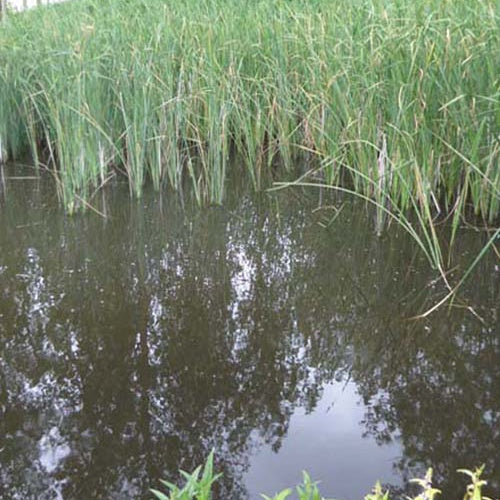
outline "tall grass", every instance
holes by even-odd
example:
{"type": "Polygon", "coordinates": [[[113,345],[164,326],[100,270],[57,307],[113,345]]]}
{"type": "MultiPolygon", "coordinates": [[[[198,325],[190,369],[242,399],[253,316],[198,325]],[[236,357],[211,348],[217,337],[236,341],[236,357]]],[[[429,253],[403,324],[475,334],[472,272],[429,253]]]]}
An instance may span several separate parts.
{"type": "MultiPolygon", "coordinates": [[[[80,0],[8,16],[0,29],[0,135],[6,154],[15,158],[29,152],[38,164],[45,162],[56,177],[65,208],[73,212],[114,173],[121,172],[129,179],[131,193],[139,197],[148,178],[158,190],[168,185],[178,190],[188,182],[201,201],[222,202],[232,153],[256,190],[265,187],[271,173],[277,180],[290,179],[298,162],[306,170],[315,165],[325,183],[345,187],[377,201],[379,207],[396,206],[403,211],[416,209],[426,220],[445,213],[457,218],[471,211],[492,223],[498,217],[500,204],[500,7],[497,1],[471,2],[464,0],[356,0],[345,2],[287,0],[253,2],[242,0],[210,0],[175,2],[168,0],[80,0]]],[[[380,209],[379,222],[384,222],[384,212],[380,209]]]]}
{"type": "Polygon", "coordinates": [[[326,0],[282,0],[257,2],[246,0],[80,0],[7,15],[0,26],[0,160],[30,154],[37,166],[50,170],[56,180],[60,197],[69,213],[91,206],[92,197],[113,175],[122,174],[128,179],[131,195],[140,197],[148,179],[156,189],[192,189],[199,203],[222,203],[229,174],[244,175],[253,189],[261,190],[275,181],[325,185],[358,196],[375,206],[378,233],[393,219],[412,235],[431,265],[440,273],[450,293],[443,300],[453,297],[458,285],[449,284],[446,270],[449,266],[436,229],[436,222],[451,219],[451,231],[446,245],[451,248],[462,220],[482,220],[491,234],[484,250],[493,247],[500,233],[490,227],[499,221],[500,207],[500,2],[493,0],[353,0],[345,3],[326,0]]]}

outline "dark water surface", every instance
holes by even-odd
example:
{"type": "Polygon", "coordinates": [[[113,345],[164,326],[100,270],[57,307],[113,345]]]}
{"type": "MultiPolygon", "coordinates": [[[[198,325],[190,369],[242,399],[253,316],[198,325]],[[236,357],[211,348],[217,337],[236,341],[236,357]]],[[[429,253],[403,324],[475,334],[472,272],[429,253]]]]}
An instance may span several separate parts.
{"type": "MultiPolygon", "coordinates": [[[[215,449],[217,469],[224,474],[215,497],[223,499],[257,499],[259,492],[271,493],[299,482],[303,468],[321,482],[323,495],[348,500],[363,498],[377,478],[401,494],[408,490],[408,479],[432,464],[444,498],[459,498],[464,482],[454,469],[484,464],[496,495],[500,486],[500,334],[498,328],[500,293],[498,260],[491,251],[461,295],[484,321],[480,322],[465,306],[442,310],[423,321],[408,321],[409,317],[444,295],[413,241],[396,229],[377,239],[364,209],[345,206],[334,222],[323,228],[336,211],[313,211],[314,202],[295,192],[251,197],[238,193],[223,207],[200,208],[149,192],[140,202],[129,201],[126,185],[116,185],[93,201],[109,216],[106,220],[91,212],[70,218],[59,208],[51,182],[11,178],[32,172],[8,169],[0,181],[0,499],[108,499],[151,498],[146,492],[162,478],[176,479],[178,467],[190,470],[215,449]]],[[[484,235],[468,230],[459,234],[457,263],[469,262],[484,241],[484,235]]]]}

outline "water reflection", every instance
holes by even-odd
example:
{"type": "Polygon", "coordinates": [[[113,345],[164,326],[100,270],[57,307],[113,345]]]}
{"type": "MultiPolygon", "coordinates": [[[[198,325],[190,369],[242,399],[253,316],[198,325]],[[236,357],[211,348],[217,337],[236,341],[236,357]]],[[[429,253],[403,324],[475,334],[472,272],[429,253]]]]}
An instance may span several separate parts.
{"type": "MultiPolygon", "coordinates": [[[[285,471],[290,422],[298,412],[313,413],[331,397],[330,388],[349,383],[361,405],[363,434],[383,447],[395,442],[394,471],[381,479],[404,486],[406,480],[432,462],[439,482],[449,497],[457,497],[462,485],[453,470],[485,462],[498,492],[500,472],[500,338],[498,330],[499,281],[493,257],[482,261],[478,279],[469,285],[466,295],[485,323],[480,322],[464,308],[444,310],[423,323],[406,320],[427,301],[443,291],[428,285],[432,276],[411,240],[395,230],[382,239],[374,237],[363,211],[346,209],[329,230],[320,228],[303,201],[290,196],[256,199],[240,196],[226,207],[201,210],[153,195],[138,203],[129,203],[126,190],[118,186],[105,199],[112,217],[106,221],[92,214],[67,219],[55,204],[54,195],[42,182],[8,180],[0,207],[0,496],[18,498],[139,498],[154,480],[200,463],[213,447],[224,478],[217,493],[219,498],[248,498],[248,476],[258,485],[260,474],[246,475],[258,450],[271,450],[285,459],[280,467],[285,471]]],[[[477,235],[463,234],[459,243],[465,260],[480,246],[477,235]]],[[[330,433],[312,422],[305,427],[312,441],[330,433]]],[[[349,442],[331,444],[337,454],[348,456],[349,442]]],[[[358,470],[355,456],[350,463],[362,483],[370,471],[358,470]]],[[[319,450],[315,460],[324,464],[333,448],[319,450]]],[[[327,477],[321,477],[326,494],[337,494],[327,477]]],[[[354,486],[344,498],[356,498],[354,486]]],[[[303,463],[301,468],[314,469],[315,463],[303,463]]],[[[358,421],[352,421],[353,432],[358,432],[358,421]]]]}

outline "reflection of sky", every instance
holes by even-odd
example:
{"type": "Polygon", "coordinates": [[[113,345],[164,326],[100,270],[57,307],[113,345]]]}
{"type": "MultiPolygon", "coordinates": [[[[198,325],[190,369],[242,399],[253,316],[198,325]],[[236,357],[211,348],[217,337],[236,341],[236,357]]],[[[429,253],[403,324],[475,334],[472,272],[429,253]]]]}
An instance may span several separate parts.
{"type": "Polygon", "coordinates": [[[402,483],[399,476],[394,473],[392,464],[402,453],[399,443],[395,442],[380,447],[372,437],[363,437],[364,429],[362,422],[366,409],[360,402],[355,383],[349,382],[338,382],[326,385],[322,398],[313,412],[306,414],[303,408],[298,408],[292,415],[288,432],[279,453],[274,453],[269,446],[263,447],[251,460],[250,468],[245,477],[245,482],[252,500],[259,498],[259,493],[270,494],[299,483],[302,477],[302,471],[306,469],[314,481],[320,481],[320,492],[327,498],[335,497],[340,500],[353,500],[363,498],[371,489],[377,480],[395,485],[402,483]]]}
{"type": "Polygon", "coordinates": [[[69,446],[61,436],[58,427],[55,426],[50,429],[48,433],[43,435],[39,442],[39,459],[42,466],[49,474],[55,471],[63,460],[68,457],[71,451],[69,446]]]}

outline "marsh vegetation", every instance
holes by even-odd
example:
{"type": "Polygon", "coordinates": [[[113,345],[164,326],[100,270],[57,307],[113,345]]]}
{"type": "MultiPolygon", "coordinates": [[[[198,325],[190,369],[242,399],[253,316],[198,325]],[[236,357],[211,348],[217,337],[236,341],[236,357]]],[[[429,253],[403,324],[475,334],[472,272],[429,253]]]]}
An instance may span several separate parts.
{"type": "Polygon", "coordinates": [[[118,171],[128,177],[131,193],[139,197],[148,178],[158,190],[168,185],[178,190],[187,182],[199,200],[220,203],[224,198],[231,153],[255,190],[271,185],[268,180],[293,180],[297,167],[304,174],[316,172],[327,184],[349,188],[386,206],[416,210],[426,219],[432,214],[460,216],[471,212],[492,223],[499,214],[499,87],[500,43],[498,2],[488,1],[472,4],[464,0],[423,2],[370,0],[347,2],[306,1],[246,2],[231,0],[205,0],[201,2],[83,0],[9,16],[0,31],[0,131],[4,153],[15,159],[29,151],[38,166],[46,166],[55,176],[64,206],[71,212],[91,201],[93,193],[118,171]]]}
{"type": "MultiPolygon", "coordinates": [[[[0,496],[113,498],[113,495],[145,495],[156,478],[167,477],[178,483],[178,469],[193,470],[214,447],[221,479],[213,484],[216,498],[249,498],[261,489],[266,460],[256,458],[258,448],[269,447],[274,455],[296,437],[290,429],[298,409],[314,416],[331,387],[343,387],[356,400],[359,414],[342,399],[339,408],[348,407],[350,442],[345,446],[337,434],[328,435],[338,448],[316,448],[305,467],[322,471],[322,485],[347,498],[359,497],[375,482],[370,475],[376,463],[387,466],[378,477],[391,483],[391,491],[409,495],[408,480],[434,466],[435,482],[450,494],[463,494],[465,483],[456,483],[456,468],[485,464],[493,492],[499,490],[500,3],[492,0],[77,0],[4,15],[0,26],[0,496]],[[453,308],[440,308],[460,287],[466,298],[454,297],[453,308]],[[245,479],[248,471],[261,460],[255,483],[245,479]],[[355,479],[348,481],[341,465],[354,464],[355,479]],[[353,462],[349,452],[358,438],[360,451],[353,462]],[[382,460],[374,449],[390,449],[382,460]]],[[[334,431],[342,420],[324,411],[321,427],[307,423],[307,441],[326,442],[325,433],[334,431]]],[[[278,455],[283,476],[297,453],[278,455]]]]}
{"type": "Polygon", "coordinates": [[[205,0],[201,2],[82,0],[8,16],[0,30],[0,147],[4,157],[18,158],[29,152],[36,166],[53,173],[62,203],[68,212],[91,207],[96,193],[116,174],[127,178],[132,196],[141,197],[145,183],[150,181],[156,190],[192,190],[200,204],[224,202],[229,175],[243,175],[250,189],[259,190],[281,183],[321,184],[362,198],[375,206],[378,233],[391,221],[401,224],[414,238],[433,268],[438,269],[451,295],[461,281],[451,285],[445,277],[450,261],[434,227],[442,220],[452,221],[445,247],[453,247],[459,225],[465,220],[481,225],[491,235],[484,248],[491,247],[500,232],[491,229],[498,220],[500,205],[500,80],[499,2],[437,1],[406,1],[360,0],[347,3],[316,1],[243,2],[234,0],[205,0]]]}

